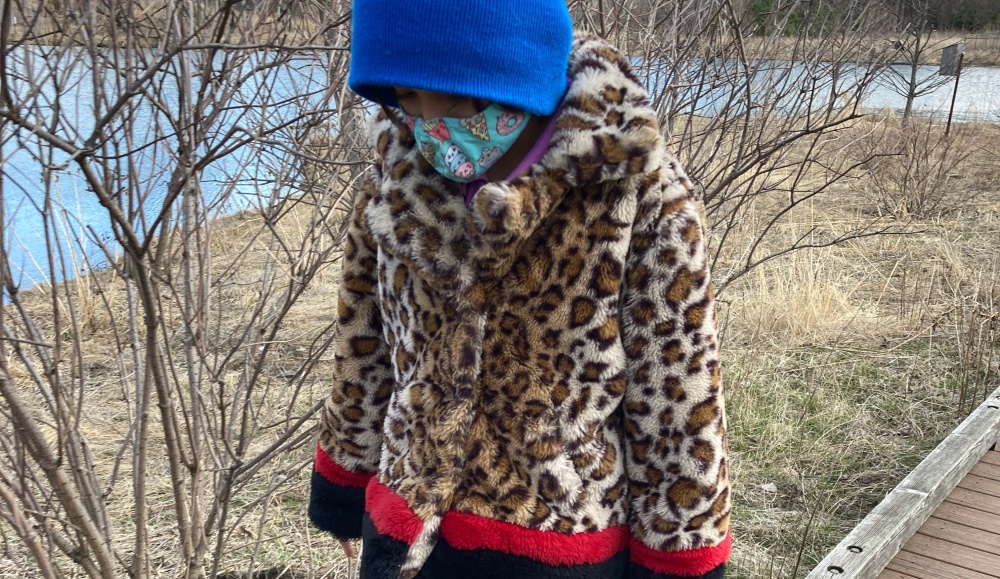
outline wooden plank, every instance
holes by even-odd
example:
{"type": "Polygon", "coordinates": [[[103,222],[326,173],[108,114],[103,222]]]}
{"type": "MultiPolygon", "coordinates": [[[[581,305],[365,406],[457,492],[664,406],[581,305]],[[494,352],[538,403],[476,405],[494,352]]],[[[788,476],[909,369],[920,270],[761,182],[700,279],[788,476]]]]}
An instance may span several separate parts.
{"type": "Polygon", "coordinates": [[[1000,466],[1000,451],[995,450],[987,452],[981,460],[981,461],[986,463],[995,465],[1000,466]]]}
{"type": "Polygon", "coordinates": [[[938,560],[908,551],[900,551],[887,567],[891,570],[925,579],[996,579],[996,575],[990,575],[954,566],[938,560]]]}
{"type": "Polygon", "coordinates": [[[1000,530],[995,519],[984,523],[980,526],[993,526],[995,530],[993,531],[969,527],[939,518],[935,515],[928,519],[921,527],[917,534],[955,543],[992,555],[993,567],[1000,570],[1000,530]]]}
{"type": "Polygon", "coordinates": [[[946,500],[934,512],[933,517],[987,532],[1000,532],[1000,517],[995,516],[1000,513],[985,512],[946,500]]]}
{"type": "Polygon", "coordinates": [[[958,486],[964,489],[995,497],[1000,497],[1000,481],[996,481],[971,474],[969,474],[961,480],[958,486]]]}
{"type": "Polygon", "coordinates": [[[962,488],[957,488],[947,497],[946,502],[962,505],[969,508],[984,512],[996,514],[1000,514],[1000,498],[987,495],[962,488]]]}
{"type": "Polygon", "coordinates": [[[879,574],[877,579],[918,579],[920,578],[905,574],[892,570],[886,569],[880,574],[879,574]]]}
{"type": "Polygon", "coordinates": [[[970,472],[971,474],[995,481],[1000,481],[1000,465],[993,465],[980,460],[980,462],[975,465],[970,472]]]}
{"type": "MultiPolygon", "coordinates": [[[[807,575],[806,579],[825,579],[831,577],[842,579],[873,579],[884,570],[902,546],[941,503],[975,464],[990,450],[1000,436],[1000,388],[998,388],[936,448],[836,547],[807,575]]],[[[909,573],[906,569],[892,567],[896,572],[909,573]]],[[[971,575],[955,579],[972,579],[971,575]]]]}
{"type": "Polygon", "coordinates": [[[1000,572],[1000,557],[995,556],[971,547],[951,541],[943,541],[918,532],[903,546],[903,551],[914,553],[970,571],[982,573],[992,577],[997,577],[1000,572]]]}

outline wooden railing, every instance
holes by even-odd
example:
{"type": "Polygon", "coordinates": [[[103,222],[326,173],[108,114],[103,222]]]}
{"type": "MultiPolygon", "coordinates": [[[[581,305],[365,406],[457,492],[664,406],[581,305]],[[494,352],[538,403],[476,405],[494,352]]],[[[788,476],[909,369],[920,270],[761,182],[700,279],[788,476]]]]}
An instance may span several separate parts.
{"type": "Polygon", "coordinates": [[[873,579],[880,574],[902,547],[975,465],[1000,440],[1000,388],[998,388],[934,450],[860,523],[807,575],[806,579],[873,579]]]}

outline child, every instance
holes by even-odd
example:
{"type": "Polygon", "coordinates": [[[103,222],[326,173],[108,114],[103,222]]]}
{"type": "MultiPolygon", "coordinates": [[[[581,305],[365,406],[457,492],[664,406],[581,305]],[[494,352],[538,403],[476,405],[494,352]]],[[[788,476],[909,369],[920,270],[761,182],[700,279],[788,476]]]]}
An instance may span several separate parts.
{"type": "Polygon", "coordinates": [[[691,184],[665,145],[643,86],[631,72],[629,60],[596,36],[574,35],[564,0],[464,0],[447,9],[435,0],[354,0],[351,89],[383,107],[368,123],[378,159],[356,200],[344,252],[335,349],[335,381],[321,419],[310,509],[311,520],[343,541],[363,536],[361,576],[365,578],[722,578],[730,547],[726,435],[713,298],[709,280],[704,227],[691,184]]]}

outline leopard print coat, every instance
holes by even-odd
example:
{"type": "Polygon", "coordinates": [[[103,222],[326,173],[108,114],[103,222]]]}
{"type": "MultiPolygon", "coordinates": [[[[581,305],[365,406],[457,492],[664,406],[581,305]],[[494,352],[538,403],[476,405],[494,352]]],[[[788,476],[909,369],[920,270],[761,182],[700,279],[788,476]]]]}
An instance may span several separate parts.
{"type": "Polygon", "coordinates": [[[548,152],[522,176],[482,187],[467,208],[458,185],[443,178],[422,158],[408,129],[379,113],[368,124],[379,159],[356,202],[345,247],[335,349],[336,379],[322,415],[310,513],[316,524],[342,538],[364,535],[363,577],[461,576],[462,564],[488,577],[491,569],[513,568],[520,577],[722,577],[730,545],[726,433],[713,298],[709,280],[704,223],[690,181],[665,146],[646,92],[623,55],[595,36],[577,35],[567,72],[573,81],[564,100],[548,152]]]}

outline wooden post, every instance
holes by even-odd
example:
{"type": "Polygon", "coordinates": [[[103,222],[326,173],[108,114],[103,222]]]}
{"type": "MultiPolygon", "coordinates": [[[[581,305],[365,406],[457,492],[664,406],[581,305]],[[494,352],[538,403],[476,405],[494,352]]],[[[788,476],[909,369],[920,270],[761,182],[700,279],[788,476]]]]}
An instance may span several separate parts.
{"type": "Polygon", "coordinates": [[[952,121],[952,117],[954,109],[960,77],[962,69],[962,65],[964,58],[964,51],[958,55],[958,64],[956,74],[956,78],[950,107],[945,136],[949,136],[952,121]]]}

